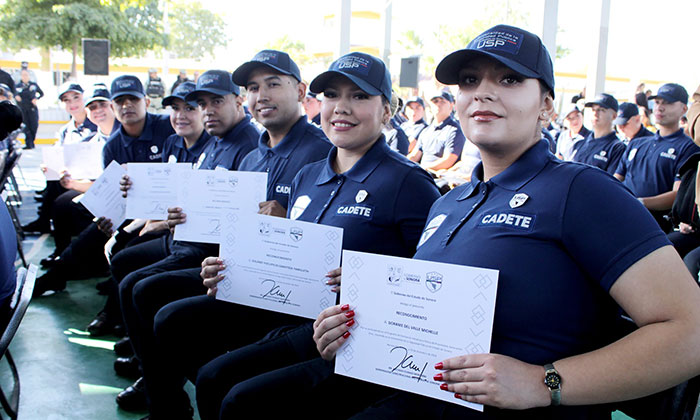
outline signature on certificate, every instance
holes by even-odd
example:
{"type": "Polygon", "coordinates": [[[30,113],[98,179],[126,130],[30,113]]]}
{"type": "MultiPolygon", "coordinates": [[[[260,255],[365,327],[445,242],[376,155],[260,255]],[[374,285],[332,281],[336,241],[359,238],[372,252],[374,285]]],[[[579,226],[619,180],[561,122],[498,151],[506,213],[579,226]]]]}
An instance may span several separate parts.
{"type": "Polygon", "coordinates": [[[402,346],[394,346],[389,352],[390,354],[396,352],[402,357],[398,364],[391,368],[391,372],[393,372],[399,368],[407,369],[418,373],[418,376],[414,376],[413,378],[416,378],[419,383],[427,366],[427,361],[422,368],[415,364],[413,360],[414,356],[408,352],[406,348],[402,346]]]}
{"type": "Polygon", "coordinates": [[[270,287],[270,289],[261,295],[264,298],[273,298],[279,301],[283,304],[287,303],[292,290],[290,290],[285,293],[275,281],[270,279],[266,279],[261,282],[261,285],[266,285],[270,287]]]}

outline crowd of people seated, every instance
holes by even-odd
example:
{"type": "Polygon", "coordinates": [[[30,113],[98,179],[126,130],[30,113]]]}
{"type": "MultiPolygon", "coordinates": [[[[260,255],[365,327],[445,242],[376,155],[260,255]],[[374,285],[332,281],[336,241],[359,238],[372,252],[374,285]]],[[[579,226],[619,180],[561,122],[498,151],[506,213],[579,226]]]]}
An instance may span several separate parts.
{"type": "MultiPolygon", "coordinates": [[[[77,199],[95,180],[74,178],[65,171],[43,191],[38,218],[23,228],[28,232],[53,234],[56,250],[40,262],[47,271],[37,280],[33,296],[44,299],[67,288],[70,280],[104,275],[97,292],[106,296],[105,305],[86,329],[92,335],[118,334],[114,371],[136,381],[117,395],[116,402],[124,411],[148,411],[147,419],[191,419],[194,411],[182,385],[189,379],[196,387],[197,405],[201,419],[227,419],[300,413],[310,418],[535,418],[588,419],[609,418],[615,402],[641,397],[673,386],[700,373],[700,290],[696,284],[700,267],[700,228],[696,182],[700,157],[700,87],[691,106],[687,90],[675,83],[664,84],[640,106],[605,93],[570,104],[558,117],[554,111],[554,74],[550,55],[537,36],[514,26],[498,25],[443,59],[434,71],[442,90],[402,99],[393,91],[389,71],[380,59],[358,51],[340,57],[308,84],[294,60],[284,51],[263,50],[231,72],[212,68],[193,82],[183,78],[161,102],[168,114],[149,113],[150,97],[139,78],[127,74],[87,89],[75,80],[61,87],[58,98],[72,117],[59,133],[59,143],[96,142],[102,146],[102,165],[144,162],[187,163],[197,170],[268,172],[266,199],[258,204],[259,213],[344,228],[343,249],[500,270],[491,352],[435,361],[439,388],[461,400],[486,405],[484,412],[334,374],[334,357],[358,326],[354,318],[363,309],[337,304],[320,312],[316,321],[214,299],[228,261],[218,258],[220,245],[174,240],[174,231],[188,220],[187,204],[172,203],[166,220],[128,220],[119,225],[89,212],[77,199]],[[365,218],[338,211],[343,204],[359,202],[374,208],[365,218]],[[517,214],[532,221],[528,226],[513,227],[490,215],[517,214]],[[613,328],[623,312],[638,328],[626,336],[613,328]],[[653,111],[654,127],[644,126],[644,111],[653,111]],[[583,111],[591,111],[591,128],[583,126],[583,111]]],[[[327,286],[337,293],[342,287],[341,267],[327,273],[327,286]]],[[[134,181],[126,175],[121,179],[121,192],[127,197],[134,181]]]]}

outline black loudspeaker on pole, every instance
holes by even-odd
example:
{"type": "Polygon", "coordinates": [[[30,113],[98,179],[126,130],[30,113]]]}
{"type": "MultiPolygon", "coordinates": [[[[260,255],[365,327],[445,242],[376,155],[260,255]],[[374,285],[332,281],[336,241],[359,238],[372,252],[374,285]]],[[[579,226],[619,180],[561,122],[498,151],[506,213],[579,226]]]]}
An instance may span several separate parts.
{"type": "Polygon", "coordinates": [[[418,88],[419,68],[419,62],[420,58],[416,56],[415,57],[401,58],[401,70],[400,77],[399,86],[402,87],[418,88]]]}
{"type": "Polygon", "coordinates": [[[82,39],[82,43],[84,62],[84,75],[109,75],[109,67],[110,41],[106,39],[82,39]]]}

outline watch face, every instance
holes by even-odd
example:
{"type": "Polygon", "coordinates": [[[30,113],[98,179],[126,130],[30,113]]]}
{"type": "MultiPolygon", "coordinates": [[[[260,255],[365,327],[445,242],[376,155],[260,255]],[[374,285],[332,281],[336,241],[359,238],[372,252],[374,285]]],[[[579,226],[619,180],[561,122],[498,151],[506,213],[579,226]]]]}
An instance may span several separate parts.
{"type": "Polygon", "coordinates": [[[559,375],[555,373],[548,373],[545,378],[545,385],[551,389],[557,389],[559,388],[561,383],[561,379],[559,375]]]}

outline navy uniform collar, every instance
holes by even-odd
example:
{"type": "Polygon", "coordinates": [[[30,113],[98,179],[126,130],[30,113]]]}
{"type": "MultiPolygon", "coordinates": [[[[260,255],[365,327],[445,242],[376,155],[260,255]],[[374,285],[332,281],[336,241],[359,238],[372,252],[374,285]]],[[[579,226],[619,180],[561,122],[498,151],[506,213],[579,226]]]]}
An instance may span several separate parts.
{"type": "Polygon", "coordinates": [[[333,169],[333,163],[337,154],[337,148],[333,146],[327,158],[324,166],[316,181],[316,185],[321,185],[330,181],[339,176],[345,176],[356,182],[361,183],[370,175],[388,153],[390,149],[386,143],[383,133],[376,142],[352,168],[343,174],[336,174],[333,169]]]}
{"type": "Polygon", "coordinates": [[[280,143],[273,148],[268,147],[270,137],[267,130],[260,135],[258,145],[259,150],[264,154],[271,152],[284,158],[288,158],[300,142],[303,137],[303,135],[310,124],[307,121],[306,116],[301,116],[284,137],[280,143]]]}
{"type": "MultiPolygon", "coordinates": [[[[495,176],[489,181],[507,190],[516,191],[535,177],[544,167],[550,161],[549,146],[547,140],[540,140],[523,154],[512,164],[502,172],[495,176]]],[[[483,167],[481,161],[473,171],[470,184],[465,184],[465,189],[456,200],[460,201],[470,197],[474,192],[478,191],[483,177],[483,167]]]]}
{"type": "Polygon", "coordinates": [[[145,122],[143,129],[141,133],[137,138],[129,136],[122,125],[119,129],[119,134],[125,147],[129,147],[135,141],[150,141],[152,138],[152,132],[153,118],[152,114],[147,112],[145,122]]]}
{"type": "Polygon", "coordinates": [[[654,137],[656,141],[667,140],[679,138],[684,136],[683,128],[679,128],[679,130],[667,136],[661,136],[659,131],[656,132],[654,137]]]}
{"type": "Polygon", "coordinates": [[[453,126],[457,126],[458,124],[457,122],[452,115],[449,115],[443,122],[438,125],[436,125],[436,129],[441,129],[449,125],[453,126]]]}
{"type": "Polygon", "coordinates": [[[594,133],[592,130],[589,134],[589,140],[599,142],[597,141],[606,142],[613,140],[619,140],[614,130],[608,134],[602,137],[596,138],[594,133]]]}
{"type": "Polygon", "coordinates": [[[238,123],[222,137],[217,137],[216,140],[218,142],[234,142],[239,135],[250,123],[252,117],[245,115],[243,119],[238,123]]]}
{"type": "Polygon", "coordinates": [[[185,140],[182,136],[178,136],[178,141],[174,143],[174,147],[179,149],[188,151],[190,153],[198,155],[201,150],[206,146],[207,142],[210,137],[206,131],[207,130],[202,130],[202,132],[197,140],[193,146],[189,150],[186,146],[185,140]]]}

